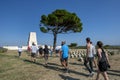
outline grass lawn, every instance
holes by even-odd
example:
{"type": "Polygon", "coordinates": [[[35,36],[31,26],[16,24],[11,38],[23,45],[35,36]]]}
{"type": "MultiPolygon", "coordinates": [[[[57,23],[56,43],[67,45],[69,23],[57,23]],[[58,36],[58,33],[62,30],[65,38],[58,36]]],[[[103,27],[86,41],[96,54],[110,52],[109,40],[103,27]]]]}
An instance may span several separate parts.
{"type": "MultiPolygon", "coordinates": [[[[18,55],[17,51],[9,51],[5,53],[0,53],[0,80],[39,80],[41,76],[40,74],[44,74],[44,71],[41,69],[45,67],[41,66],[40,65],[40,64],[37,65],[32,63],[30,60],[30,56],[27,56],[29,55],[25,52],[23,52],[21,58],[18,57],[18,55]]],[[[38,59],[38,62],[44,62],[44,59],[38,59]]]]}
{"type": "MultiPolygon", "coordinates": [[[[63,66],[62,68],[59,57],[57,57],[54,55],[53,57],[49,57],[48,63],[49,63],[47,67],[44,66],[44,58],[37,58],[37,62],[35,63],[31,62],[31,58],[27,52],[23,52],[21,57],[19,59],[17,51],[8,51],[5,53],[0,53],[0,80],[67,80],[65,79],[72,80],[95,80],[97,73],[96,71],[94,75],[95,76],[88,78],[90,77],[87,77],[88,72],[85,68],[84,63],[79,61],[75,58],[76,59],[69,59],[69,73],[67,74],[62,70],[63,66]]],[[[120,54],[116,54],[116,55],[109,56],[110,60],[110,63],[111,67],[108,71],[108,73],[110,80],[120,80],[120,54]]],[[[102,76],[100,77],[101,79],[99,80],[104,80],[102,76]]],[[[93,69],[97,70],[96,68],[93,69]]]]}

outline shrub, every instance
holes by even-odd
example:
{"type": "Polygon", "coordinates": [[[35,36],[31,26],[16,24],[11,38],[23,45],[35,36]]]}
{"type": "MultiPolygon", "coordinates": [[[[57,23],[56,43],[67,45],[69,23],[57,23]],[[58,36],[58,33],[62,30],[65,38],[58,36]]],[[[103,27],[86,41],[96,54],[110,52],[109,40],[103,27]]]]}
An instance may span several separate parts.
{"type": "Polygon", "coordinates": [[[0,47],[0,53],[8,52],[7,51],[7,49],[2,47],[0,47]]]}
{"type": "Polygon", "coordinates": [[[109,53],[112,55],[116,54],[112,51],[109,53]]]}

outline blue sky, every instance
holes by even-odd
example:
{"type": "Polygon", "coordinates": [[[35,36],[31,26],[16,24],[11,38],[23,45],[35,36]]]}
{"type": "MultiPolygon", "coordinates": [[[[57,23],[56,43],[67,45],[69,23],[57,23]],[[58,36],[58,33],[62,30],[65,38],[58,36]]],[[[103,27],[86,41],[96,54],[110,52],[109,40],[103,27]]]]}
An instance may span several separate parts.
{"type": "Polygon", "coordinates": [[[75,12],[80,19],[83,24],[83,29],[81,33],[63,34],[59,34],[57,40],[57,45],[61,45],[60,44],[62,40],[66,40],[67,44],[74,43],[78,43],[78,45],[86,45],[85,37],[90,37],[93,43],[96,44],[97,41],[99,40],[103,41],[104,44],[115,45],[120,45],[120,0],[0,0],[0,46],[7,45],[27,45],[28,38],[29,32],[36,32],[37,34],[37,39],[39,44],[43,44],[52,45],[53,43],[53,35],[51,34],[47,34],[40,32],[39,27],[40,19],[41,15],[45,14],[46,15],[50,14],[52,12],[57,9],[64,9],[70,12],[75,12]]]}

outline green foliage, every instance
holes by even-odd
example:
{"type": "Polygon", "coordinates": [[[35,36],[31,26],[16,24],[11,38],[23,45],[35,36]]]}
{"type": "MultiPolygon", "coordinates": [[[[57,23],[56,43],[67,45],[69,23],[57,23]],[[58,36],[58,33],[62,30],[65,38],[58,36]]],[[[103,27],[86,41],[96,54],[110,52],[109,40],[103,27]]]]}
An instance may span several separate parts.
{"type": "Polygon", "coordinates": [[[47,29],[44,28],[46,27],[40,27],[40,29],[42,32],[47,33],[47,29]]]}
{"type": "Polygon", "coordinates": [[[51,32],[55,33],[53,32],[60,33],[66,32],[64,33],[69,32],[81,32],[82,30],[82,25],[81,21],[78,16],[74,13],[71,13],[65,10],[60,10],[58,9],[56,10],[50,14],[47,15],[49,16],[43,15],[41,17],[41,21],[40,22],[46,26],[43,26],[47,28],[45,28],[46,30],[40,30],[43,32],[47,30],[47,31],[53,31],[51,32]]]}
{"type": "Polygon", "coordinates": [[[57,34],[62,33],[72,33],[81,32],[82,30],[82,24],[80,19],[75,13],[71,13],[65,10],[62,10],[58,9],[52,12],[52,13],[47,15],[46,17],[46,15],[42,15],[41,17],[40,24],[43,26],[40,26],[40,31],[44,33],[52,33],[54,37],[53,47],[53,51],[55,49],[56,45],[57,38],[57,34]]]}
{"type": "Polygon", "coordinates": [[[86,49],[86,46],[79,46],[76,48],[81,49],[86,49]]]}
{"type": "Polygon", "coordinates": [[[71,47],[77,47],[77,43],[72,43],[68,46],[71,47]]]}
{"type": "Polygon", "coordinates": [[[120,46],[115,46],[109,45],[105,45],[104,48],[107,49],[120,49],[120,46]]]}
{"type": "Polygon", "coordinates": [[[116,54],[114,52],[114,51],[108,52],[112,55],[116,54]]]}
{"type": "Polygon", "coordinates": [[[106,49],[110,47],[110,45],[105,45],[104,48],[106,49]]]}
{"type": "Polygon", "coordinates": [[[7,49],[0,47],[0,53],[8,52],[7,51],[7,49]]]}

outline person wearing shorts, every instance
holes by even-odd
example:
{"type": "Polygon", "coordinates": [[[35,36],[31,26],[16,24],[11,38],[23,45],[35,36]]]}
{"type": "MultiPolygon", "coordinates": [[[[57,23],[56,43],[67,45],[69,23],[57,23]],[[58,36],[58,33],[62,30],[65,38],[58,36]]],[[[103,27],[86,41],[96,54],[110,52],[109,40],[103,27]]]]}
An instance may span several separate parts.
{"type": "Polygon", "coordinates": [[[37,46],[33,43],[32,42],[31,51],[31,60],[34,62],[36,62],[36,55],[38,50],[37,46]]]}
{"type": "Polygon", "coordinates": [[[67,45],[66,46],[65,41],[62,41],[61,46],[62,44],[61,52],[62,50],[61,61],[61,62],[67,72],[68,70],[68,61],[69,49],[67,45]]]}
{"type": "Polygon", "coordinates": [[[105,51],[104,52],[103,45],[102,41],[98,41],[97,44],[98,50],[97,48],[98,61],[97,60],[98,64],[98,67],[96,80],[99,80],[100,76],[100,74],[102,74],[104,78],[104,80],[109,80],[109,78],[107,72],[108,68],[107,70],[108,66],[108,64],[110,69],[110,64],[109,60],[108,55],[105,51]]]}

